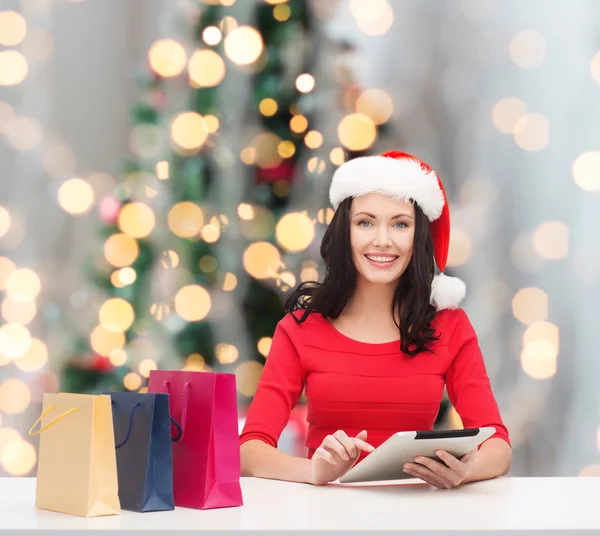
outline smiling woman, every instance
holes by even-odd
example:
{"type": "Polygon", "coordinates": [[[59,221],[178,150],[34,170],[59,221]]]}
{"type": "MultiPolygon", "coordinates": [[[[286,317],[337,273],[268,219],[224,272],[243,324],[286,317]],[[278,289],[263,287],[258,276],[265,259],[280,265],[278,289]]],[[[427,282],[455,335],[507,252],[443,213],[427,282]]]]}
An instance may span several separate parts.
{"type": "Polygon", "coordinates": [[[357,158],[342,165],[334,175],[329,195],[336,212],[323,238],[320,251],[328,269],[322,282],[303,283],[291,293],[286,303],[287,314],[277,325],[266,364],[241,436],[242,471],[243,475],[323,484],[336,480],[397,431],[432,430],[445,386],[451,402],[467,428],[493,426],[497,432],[477,450],[460,460],[440,451],[438,457],[446,463],[420,457],[404,471],[437,487],[452,487],[468,481],[497,477],[508,472],[511,462],[510,440],[495,400],[472,324],[458,305],[466,290],[462,281],[443,275],[448,253],[450,224],[448,205],[441,181],[430,167],[409,154],[394,152],[379,156],[357,158]],[[308,402],[308,460],[288,456],[276,448],[281,433],[304,389],[308,402]],[[435,275],[435,264],[443,274],[435,275]]]}

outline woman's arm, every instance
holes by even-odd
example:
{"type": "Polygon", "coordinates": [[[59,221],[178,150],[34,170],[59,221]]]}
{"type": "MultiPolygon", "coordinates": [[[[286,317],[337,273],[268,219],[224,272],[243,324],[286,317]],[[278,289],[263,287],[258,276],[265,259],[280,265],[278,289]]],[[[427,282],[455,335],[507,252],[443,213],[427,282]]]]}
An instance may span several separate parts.
{"type": "Polygon", "coordinates": [[[260,440],[250,440],[241,445],[241,476],[254,477],[304,483],[312,483],[312,463],[310,459],[301,458],[289,455],[270,445],[260,440]]]}
{"type": "Polygon", "coordinates": [[[512,463],[512,448],[507,442],[499,438],[491,438],[483,443],[475,455],[473,469],[463,483],[490,479],[506,475],[510,470],[512,463]]]}

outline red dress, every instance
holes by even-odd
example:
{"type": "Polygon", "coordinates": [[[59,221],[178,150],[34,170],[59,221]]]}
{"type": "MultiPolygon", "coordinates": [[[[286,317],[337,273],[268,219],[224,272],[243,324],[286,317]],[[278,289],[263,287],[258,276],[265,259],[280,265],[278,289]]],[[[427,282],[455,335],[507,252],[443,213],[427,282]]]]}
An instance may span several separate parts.
{"type": "Polygon", "coordinates": [[[491,426],[497,428],[494,436],[511,443],[493,394],[475,332],[463,309],[439,311],[431,323],[440,339],[430,346],[435,353],[421,353],[412,358],[400,352],[399,341],[375,344],[356,341],[342,334],[326,319],[314,312],[303,324],[297,324],[289,313],[277,324],[269,354],[240,438],[241,443],[255,438],[275,447],[304,388],[308,404],[307,420],[309,425],[306,445],[310,458],[326,436],[340,429],[353,436],[366,429],[369,443],[377,447],[394,433],[400,431],[431,430],[438,413],[445,384],[451,402],[459,415],[465,428],[491,426]]]}

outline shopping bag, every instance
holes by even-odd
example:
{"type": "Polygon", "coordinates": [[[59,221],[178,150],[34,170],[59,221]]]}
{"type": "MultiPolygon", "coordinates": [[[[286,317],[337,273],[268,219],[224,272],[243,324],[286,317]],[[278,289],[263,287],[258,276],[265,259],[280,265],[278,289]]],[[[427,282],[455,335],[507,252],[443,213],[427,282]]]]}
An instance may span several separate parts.
{"type": "Polygon", "coordinates": [[[172,443],[174,496],[176,506],[203,509],[238,506],[243,504],[240,482],[240,455],[235,375],[231,374],[206,372],[163,371],[152,370],[149,377],[148,392],[170,394],[170,414],[181,426],[181,436],[172,443]]]}
{"type": "Polygon", "coordinates": [[[120,503],[122,509],[140,512],[174,510],[172,470],[171,433],[169,407],[169,396],[165,394],[150,394],[123,392],[106,393],[111,399],[116,453],[120,503]]]}
{"type": "Polygon", "coordinates": [[[118,489],[117,469],[110,397],[105,395],[92,395],[61,393],[46,393],[43,397],[43,411],[28,433],[33,436],[40,433],[35,504],[37,508],[85,517],[112,515],[120,512],[118,489]],[[41,420],[41,429],[33,431],[41,420]]]}

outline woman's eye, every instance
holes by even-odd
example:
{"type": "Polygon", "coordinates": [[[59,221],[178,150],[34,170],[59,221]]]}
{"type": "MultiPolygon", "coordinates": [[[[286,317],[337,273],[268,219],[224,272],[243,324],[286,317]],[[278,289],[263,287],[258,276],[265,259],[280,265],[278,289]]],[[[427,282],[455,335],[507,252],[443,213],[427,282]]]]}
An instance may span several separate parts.
{"type": "Polygon", "coordinates": [[[403,222],[396,222],[394,225],[398,228],[403,228],[408,226],[403,222]]]}
{"type": "Polygon", "coordinates": [[[372,224],[369,221],[363,220],[359,222],[358,225],[366,228],[367,227],[368,227],[372,224]]]}

